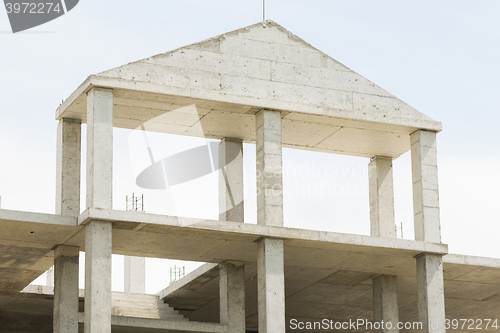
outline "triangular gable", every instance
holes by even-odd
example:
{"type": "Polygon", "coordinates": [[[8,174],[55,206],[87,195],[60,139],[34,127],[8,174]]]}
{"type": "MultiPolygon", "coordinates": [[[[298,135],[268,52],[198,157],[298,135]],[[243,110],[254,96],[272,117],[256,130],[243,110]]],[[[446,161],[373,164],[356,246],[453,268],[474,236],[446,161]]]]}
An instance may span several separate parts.
{"type": "Polygon", "coordinates": [[[119,88],[138,87],[142,90],[187,97],[254,106],[258,107],[368,121],[436,130],[441,130],[441,124],[424,115],[386,91],[315,48],[272,21],[267,21],[265,26],[260,23],[164,53],[93,75],[98,79],[120,82],[119,88]]]}

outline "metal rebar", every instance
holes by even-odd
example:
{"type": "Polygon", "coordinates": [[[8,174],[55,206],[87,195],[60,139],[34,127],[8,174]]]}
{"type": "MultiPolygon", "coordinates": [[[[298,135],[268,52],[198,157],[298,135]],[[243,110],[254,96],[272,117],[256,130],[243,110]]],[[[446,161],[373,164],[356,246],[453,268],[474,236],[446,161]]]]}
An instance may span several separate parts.
{"type": "Polygon", "coordinates": [[[265,24],[265,0],[263,0],[263,21],[265,24]]]}

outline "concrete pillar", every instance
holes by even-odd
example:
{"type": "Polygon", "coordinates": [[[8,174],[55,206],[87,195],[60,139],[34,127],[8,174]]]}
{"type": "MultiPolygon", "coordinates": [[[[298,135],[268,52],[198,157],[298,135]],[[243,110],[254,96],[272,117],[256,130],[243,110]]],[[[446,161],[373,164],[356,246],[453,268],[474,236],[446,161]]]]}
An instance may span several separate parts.
{"type": "MultiPolygon", "coordinates": [[[[371,236],[380,237],[396,238],[394,207],[394,197],[393,180],[392,157],[376,156],[371,159],[369,166],[369,190],[370,210],[371,236]]],[[[385,275],[380,275],[372,279],[374,322],[391,322],[393,326],[388,330],[386,325],[384,329],[375,330],[378,333],[398,333],[397,324],[399,320],[398,295],[398,285],[397,276],[385,275]]]]}
{"type": "Polygon", "coordinates": [[[282,239],[263,238],[258,241],[258,303],[259,333],[284,333],[286,330],[285,317],[285,299],[284,276],[284,243],[282,239]]]}
{"type": "Polygon", "coordinates": [[[245,275],[243,263],[233,262],[227,262],[219,265],[220,271],[220,323],[228,326],[228,332],[235,333],[245,333],[245,275]]]}
{"type": "MultiPolygon", "coordinates": [[[[221,140],[219,147],[219,218],[221,221],[244,222],[243,157],[243,152],[242,139],[225,138],[221,140]]],[[[245,285],[244,264],[239,262],[227,262],[219,265],[220,273],[219,292],[220,290],[220,323],[228,326],[228,332],[245,333],[245,285]]]]}
{"type": "MultiPolygon", "coordinates": [[[[57,130],[56,175],[56,214],[75,216],[80,215],[80,182],[81,160],[81,120],[63,118],[59,122],[57,130]]],[[[79,301],[79,247],[60,245],[54,249],[54,269],[47,272],[47,284],[51,283],[54,287],[53,328],[55,333],[78,333],[79,301]]]]}
{"type": "Polygon", "coordinates": [[[438,254],[423,254],[417,258],[417,280],[418,310],[419,320],[423,325],[422,333],[445,333],[446,331],[444,327],[445,313],[444,290],[442,255],[438,254]]]}
{"type": "Polygon", "coordinates": [[[124,293],[130,293],[145,294],[145,258],[142,257],[126,256],[124,258],[124,293]]]}
{"type": "Polygon", "coordinates": [[[54,253],[54,302],[53,323],[54,333],[78,333],[79,301],[79,288],[78,284],[79,276],[79,247],[67,246],[61,245],[55,248],[54,253]]]}
{"type": "Polygon", "coordinates": [[[371,236],[380,237],[387,237],[396,238],[395,226],[394,203],[393,175],[392,166],[392,157],[374,156],[369,163],[369,192],[370,210],[371,232],[371,236]]]}
{"type": "Polygon", "coordinates": [[[87,162],[86,191],[87,207],[110,209],[112,208],[112,175],[113,153],[113,92],[111,89],[93,88],[88,92],[87,101],[87,162]]]}
{"type": "MultiPolygon", "coordinates": [[[[436,138],[436,133],[431,131],[419,130],[411,134],[411,148],[412,168],[415,238],[416,240],[441,243],[440,228],[438,182],[436,138]]],[[[423,323],[423,333],[445,333],[444,322],[445,318],[443,273],[442,256],[438,254],[424,254],[417,257],[417,282],[419,321],[423,323]]]]}
{"type": "MultiPolygon", "coordinates": [[[[113,90],[93,87],[87,94],[87,182],[86,190],[87,194],[87,208],[95,208],[112,209],[112,175],[113,153],[113,90]]],[[[111,268],[112,246],[112,222],[95,220],[88,223],[85,227],[85,304],[84,333],[111,333],[111,268]]]]}
{"type": "MultiPolygon", "coordinates": [[[[257,200],[257,223],[262,225],[283,226],[283,194],[282,171],[282,136],[281,113],[268,110],[261,110],[256,116],[257,200]]],[[[259,333],[282,333],[286,332],[285,317],[284,259],[284,244],[282,239],[263,238],[258,241],[258,301],[259,333]]]]}
{"type": "Polygon", "coordinates": [[[54,273],[55,267],[51,267],[46,273],[46,284],[44,285],[54,287],[55,280],[54,273]]]}
{"type": "Polygon", "coordinates": [[[243,184],[244,180],[243,171],[243,151],[242,140],[229,138],[225,138],[221,140],[219,147],[219,208],[219,219],[223,221],[244,222],[244,197],[243,184]]]}
{"type": "Polygon", "coordinates": [[[413,192],[414,219],[415,235],[416,240],[441,243],[440,228],[437,161],[436,140],[436,133],[431,131],[419,130],[411,134],[411,148],[412,170],[413,192]]]}
{"type": "Polygon", "coordinates": [[[260,224],[276,226],[283,226],[283,194],[282,171],[282,138],[281,113],[275,111],[263,110],[256,115],[256,154],[257,162],[256,166],[257,174],[257,223],[260,224]]]}
{"type": "Polygon", "coordinates": [[[81,121],[72,119],[63,118],[58,124],[57,133],[56,173],[56,214],[75,216],[80,215],[80,182],[81,160],[81,121]]]}
{"type": "Polygon", "coordinates": [[[85,333],[111,333],[111,277],[112,237],[112,222],[95,220],[88,223],[85,228],[85,305],[84,328],[85,333]]]}
{"type": "Polygon", "coordinates": [[[395,333],[399,332],[397,325],[399,321],[398,294],[397,276],[385,275],[380,275],[372,279],[374,316],[374,321],[377,322],[392,323],[392,329],[387,328],[387,325],[384,325],[384,329],[375,330],[376,333],[395,333]]]}

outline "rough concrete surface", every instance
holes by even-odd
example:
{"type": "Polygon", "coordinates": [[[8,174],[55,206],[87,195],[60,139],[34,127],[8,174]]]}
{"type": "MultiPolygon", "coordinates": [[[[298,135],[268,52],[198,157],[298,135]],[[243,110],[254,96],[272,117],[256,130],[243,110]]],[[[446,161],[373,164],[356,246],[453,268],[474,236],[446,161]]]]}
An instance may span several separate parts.
{"type": "Polygon", "coordinates": [[[171,51],[90,76],[56,111],[56,118],[73,118],[86,122],[86,92],[93,86],[114,88],[114,126],[133,129],[145,122],[147,130],[221,139],[225,137],[238,138],[246,142],[255,142],[254,115],[261,109],[281,110],[283,119],[283,146],[371,157],[375,155],[397,157],[410,148],[409,134],[420,128],[441,131],[441,124],[431,119],[289,32],[270,20],[265,28],[260,23],[171,51]],[[196,106],[198,116],[191,117],[183,116],[182,107],[196,106]]]}
{"type": "MultiPolygon", "coordinates": [[[[96,333],[125,332],[252,332],[283,333],[290,330],[289,319],[300,321],[374,319],[429,322],[447,319],[496,319],[500,312],[500,259],[450,255],[440,236],[436,140],[441,125],[273,22],[268,21],[89,76],[57,109],[58,129],[56,195],[56,214],[44,214],[0,209],[0,332],[48,332],[55,331],[96,333]],[[126,128],[219,139],[222,162],[241,148],[241,142],[257,143],[258,224],[243,223],[243,174],[241,153],[221,170],[219,205],[222,213],[219,220],[201,219],[112,210],[113,127],[126,128]],[[282,146],[370,158],[370,203],[372,236],[368,236],[284,227],[281,167],[282,146]],[[111,293],[111,253],[131,256],[188,260],[208,263],[155,295],[134,294],[129,280],[128,293],[111,293]],[[397,239],[392,231],[394,225],[392,160],[411,149],[416,240],[397,239]],[[87,123],[86,207],[80,215],[79,198],[81,188],[79,171],[80,159],[81,123],[87,123]],[[31,281],[55,264],[55,288],[28,286],[31,281]],[[85,291],[77,291],[78,279],[76,268],[78,251],[86,251],[85,291]]],[[[421,332],[440,333],[445,329],[427,327],[421,332]]]]}

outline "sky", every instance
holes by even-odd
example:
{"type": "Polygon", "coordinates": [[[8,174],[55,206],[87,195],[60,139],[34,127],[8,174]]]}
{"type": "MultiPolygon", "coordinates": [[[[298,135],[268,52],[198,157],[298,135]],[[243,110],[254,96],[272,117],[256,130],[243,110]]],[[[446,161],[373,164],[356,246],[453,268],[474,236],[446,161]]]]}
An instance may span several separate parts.
{"type": "MultiPolygon", "coordinates": [[[[497,244],[500,233],[500,172],[500,135],[497,129],[500,119],[497,97],[500,90],[500,3],[496,0],[454,1],[388,1],[266,0],[266,18],[276,22],[314,46],[432,118],[443,122],[443,131],[437,135],[442,241],[449,245],[450,253],[455,253],[500,258],[500,248],[497,244]]],[[[53,21],[22,33],[12,34],[6,13],[0,8],[0,193],[3,209],[55,213],[55,152],[56,132],[55,109],[90,75],[262,21],[262,1],[183,0],[113,1],[82,0],[72,11],[53,21]]],[[[285,226],[369,235],[367,159],[304,151],[283,149],[285,195],[284,200],[285,226]],[[327,184],[330,190],[317,190],[321,184],[327,184]],[[328,174],[320,174],[326,166],[328,174]]],[[[166,213],[166,192],[139,189],[135,184],[134,153],[130,131],[117,129],[114,133],[114,209],[125,209],[125,195],[144,193],[147,213],[166,213]]],[[[394,161],[396,223],[403,226],[403,238],[413,239],[413,224],[410,157],[408,152],[394,161]]],[[[179,195],[176,202],[177,214],[209,218],[217,217],[216,175],[210,175],[195,185],[204,189],[203,201],[179,195]]],[[[255,146],[244,145],[246,201],[245,220],[255,224],[255,146]]],[[[153,293],[168,285],[169,267],[177,263],[147,259],[147,292],[153,293]]],[[[159,155],[168,153],[169,141],[187,147],[197,144],[192,139],[151,133],[151,146],[159,155]]],[[[113,290],[123,289],[123,257],[115,256],[113,260],[113,290]]]]}

